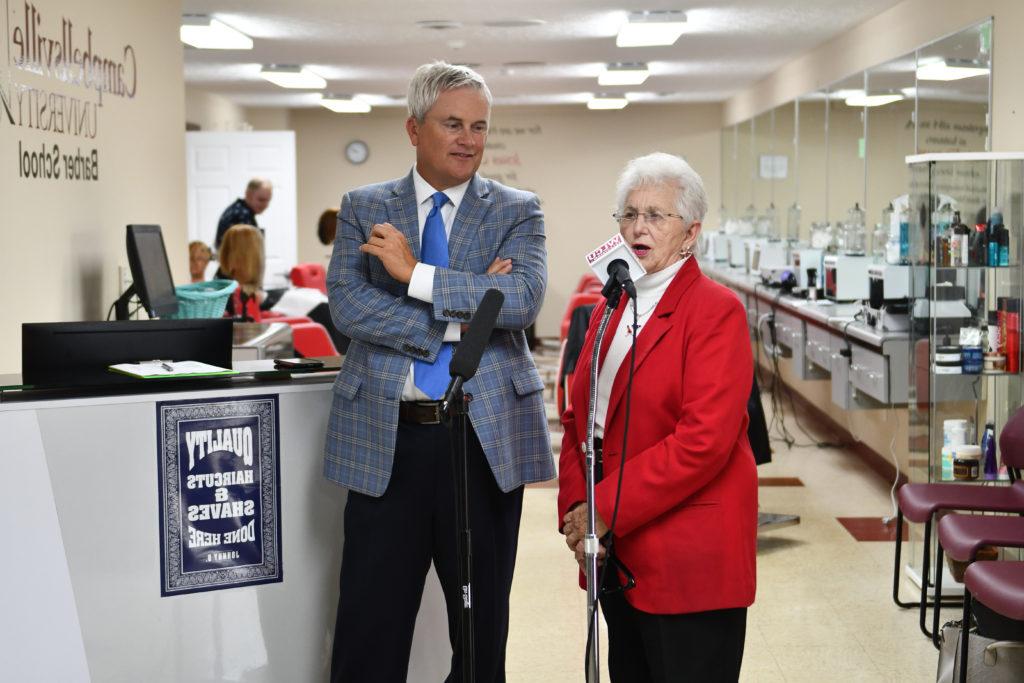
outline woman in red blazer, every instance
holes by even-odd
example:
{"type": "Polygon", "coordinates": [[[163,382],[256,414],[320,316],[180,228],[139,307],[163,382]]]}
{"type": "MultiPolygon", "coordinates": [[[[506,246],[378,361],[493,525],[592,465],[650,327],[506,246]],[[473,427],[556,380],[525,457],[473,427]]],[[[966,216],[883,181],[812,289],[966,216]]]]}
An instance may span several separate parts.
{"type": "MultiPolygon", "coordinates": [[[[637,281],[636,302],[624,296],[611,318],[600,353],[596,430],[604,475],[595,489],[598,536],[605,536],[613,519],[619,470],[626,452],[621,494],[611,536],[613,561],[600,598],[609,633],[609,668],[613,681],[735,681],[740,673],[747,608],[754,601],[757,510],[757,482],[754,459],[748,443],[746,405],[751,389],[753,363],[745,312],[735,295],[702,274],[693,253],[707,204],[702,180],[683,159],[659,152],[630,161],[619,180],[617,220],[623,237],[648,272],[637,281]],[[640,318],[627,442],[623,444],[633,307],[640,318]],[[635,587],[621,591],[628,578],[621,567],[635,579],[635,587]]],[[[559,516],[568,545],[581,563],[586,522],[584,445],[586,441],[591,363],[596,328],[604,309],[602,304],[595,310],[570,393],[571,406],[562,417],[564,429],[559,475],[559,516]]]]}

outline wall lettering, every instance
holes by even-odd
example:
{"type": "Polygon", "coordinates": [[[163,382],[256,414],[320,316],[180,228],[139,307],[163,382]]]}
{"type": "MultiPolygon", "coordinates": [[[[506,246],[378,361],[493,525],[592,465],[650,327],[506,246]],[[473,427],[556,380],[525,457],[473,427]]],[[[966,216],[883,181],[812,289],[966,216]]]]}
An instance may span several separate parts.
{"type": "MultiPolygon", "coordinates": [[[[98,135],[105,96],[133,100],[139,89],[139,71],[135,48],[129,42],[113,47],[88,25],[77,24],[73,17],[52,15],[37,2],[4,0],[4,46],[7,68],[0,79],[0,128],[9,126],[21,132],[33,131],[94,141],[98,135]],[[38,85],[38,76],[55,82],[52,88],[38,85]]],[[[62,147],[60,143],[31,141],[23,137],[19,139],[16,160],[19,178],[74,181],[99,181],[99,149],[70,144],[62,147]]]]}

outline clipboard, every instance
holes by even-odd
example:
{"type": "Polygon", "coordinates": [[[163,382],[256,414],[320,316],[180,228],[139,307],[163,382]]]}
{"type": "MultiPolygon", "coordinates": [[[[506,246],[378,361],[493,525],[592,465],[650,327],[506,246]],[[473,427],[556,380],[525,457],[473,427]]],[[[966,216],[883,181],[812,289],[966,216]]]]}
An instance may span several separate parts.
{"type": "Polygon", "coordinates": [[[136,363],[126,363],[110,365],[108,369],[115,372],[142,379],[161,379],[176,378],[230,376],[240,374],[236,370],[219,367],[196,361],[170,361],[155,360],[136,363]]]}

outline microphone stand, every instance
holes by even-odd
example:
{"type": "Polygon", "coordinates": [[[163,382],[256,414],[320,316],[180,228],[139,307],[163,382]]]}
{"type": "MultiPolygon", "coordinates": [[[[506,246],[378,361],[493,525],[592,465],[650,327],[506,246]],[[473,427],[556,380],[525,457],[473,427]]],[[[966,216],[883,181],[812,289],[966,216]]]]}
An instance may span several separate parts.
{"type": "Polygon", "coordinates": [[[584,538],[584,552],[586,563],[588,625],[586,676],[587,683],[599,683],[600,677],[599,652],[599,625],[598,598],[600,589],[597,562],[599,543],[596,533],[596,509],[595,505],[596,461],[594,438],[598,384],[598,365],[600,353],[607,327],[621,297],[622,287],[616,283],[613,289],[606,285],[605,290],[607,301],[595,338],[591,362],[589,392],[589,404],[585,450],[587,529],[584,538]]]}
{"type": "Polygon", "coordinates": [[[455,488],[455,509],[459,574],[463,607],[460,616],[460,629],[462,680],[467,683],[472,683],[475,679],[472,595],[472,558],[468,474],[468,411],[472,396],[463,391],[461,377],[455,376],[449,398],[442,403],[442,415],[446,416],[450,434],[452,465],[455,488]]]}

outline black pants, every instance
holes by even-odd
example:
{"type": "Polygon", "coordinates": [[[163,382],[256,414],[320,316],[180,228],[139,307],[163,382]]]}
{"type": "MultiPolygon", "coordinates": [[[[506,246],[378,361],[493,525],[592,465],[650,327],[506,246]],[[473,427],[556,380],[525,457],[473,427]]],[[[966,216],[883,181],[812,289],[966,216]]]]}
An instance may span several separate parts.
{"type": "Polygon", "coordinates": [[[742,661],[745,638],[746,608],[728,609],[684,614],[662,615],[645,613],[631,606],[620,593],[602,596],[600,600],[608,630],[608,666],[612,683],[658,683],[681,682],[708,683],[731,683],[738,680],[742,661]]]}
{"type": "MultiPolygon", "coordinates": [[[[414,628],[428,568],[433,561],[445,596],[453,655],[449,682],[462,681],[459,625],[462,603],[458,572],[454,489],[448,431],[444,426],[399,423],[394,464],[388,488],[380,499],[350,491],[345,513],[339,604],[334,639],[331,681],[349,683],[406,681],[414,628]]],[[[508,629],[508,603],[514,569],[523,493],[522,487],[505,494],[498,488],[475,433],[470,432],[468,457],[470,518],[472,532],[474,649],[477,683],[505,681],[505,651],[508,629]]]]}

